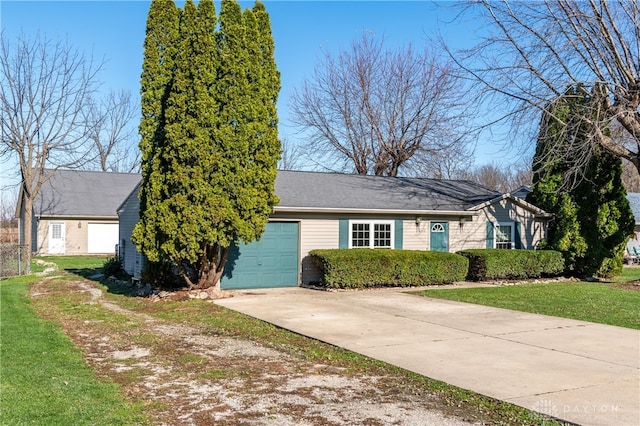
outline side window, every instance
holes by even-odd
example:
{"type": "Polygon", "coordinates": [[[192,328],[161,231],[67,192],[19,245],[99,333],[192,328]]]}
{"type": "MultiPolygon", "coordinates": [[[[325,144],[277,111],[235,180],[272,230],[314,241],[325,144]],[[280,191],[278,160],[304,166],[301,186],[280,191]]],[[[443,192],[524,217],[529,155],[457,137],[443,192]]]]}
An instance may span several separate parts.
{"type": "Polygon", "coordinates": [[[394,221],[352,220],[350,223],[350,233],[349,248],[393,248],[394,240],[394,221]]]}
{"type": "Polygon", "coordinates": [[[514,223],[504,223],[500,222],[495,228],[496,233],[495,244],[495,248],[502,249],[510,249],[514,248],[514,223]]]}

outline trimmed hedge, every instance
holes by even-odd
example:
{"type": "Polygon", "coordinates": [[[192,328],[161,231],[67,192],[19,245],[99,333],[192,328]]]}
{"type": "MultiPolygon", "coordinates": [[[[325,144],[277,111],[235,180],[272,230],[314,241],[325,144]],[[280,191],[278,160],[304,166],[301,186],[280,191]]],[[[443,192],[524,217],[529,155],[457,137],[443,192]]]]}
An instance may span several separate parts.
{"type": "Polygon", "coordinates": [[[361,249],[325,249],[314,250],[309,253],[313,260],[319,264],[323,271],[323,280],[321,284],[328,288],[351,289],[359,288],[393,286],[419,286],[448,283],[464,280],[468,269],[468,261],[465,257],[451,253],[407,250],[361,249]]]}
{"type": "Polygon", "coordinates": [[[469,268],[467,279],[475,281],[481,281],[495,279],[513,279],[536,278],[544,276],[560,276],[564,270],[564,260],[561,252],[549,250],[516,250],[494,249],[469,249],[457,253],[469,259],[469,268]]]}

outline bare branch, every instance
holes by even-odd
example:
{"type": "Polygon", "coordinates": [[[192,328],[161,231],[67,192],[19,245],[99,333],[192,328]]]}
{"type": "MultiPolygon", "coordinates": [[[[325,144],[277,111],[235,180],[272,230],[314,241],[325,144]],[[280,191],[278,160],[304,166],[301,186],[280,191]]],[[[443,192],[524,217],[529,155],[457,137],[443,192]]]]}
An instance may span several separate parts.
{"type": "Polygon", "coordinates": [[[461,83],[453,71],[452,65],[444,62],[427,51],[416,53],[410,45],[394,52],[384,49],[384,40],[365,32],[361,39],[353,42],[350,50],[342,52],[335,58],[327,54],[315,68],[314,77],[292,96],[292,108],[297,125],[310,135],[309,152],[313,152],[315,158],[329,168],[337,165],[341,170],[350,170],[360,174],[397,175],[403,169],[418,172],[420,153],[437,152],[468,141],[464,138],[466,126],[459,126],[464,110],[461,96],[461,83]]]}
{"type": "Polygon", "coordinates": [[[87,142],[83,111],[87,100],[95,91],[97,86],[96,78],[101,66],[86,58],[78,51],[63,42],[54,42],[38,35],[31,40],[22,35],[12,43],[2,34],[0,45],[0,125],[1,129],[0,152],[4,160],[15,159],[19,163],[22,181],[21,186],[25,211],[25,243],[31,243],[31,209],[33,201],[44,183],[60,168],[78,168],[85,164],[91,154],[87,142]]]}
{"type": "Polygon", "coordinates": [[[90,168],[96,163],[100,170],[115,172],[127,172],[139,170],[140,160],[136,142],[133,138],[136,132],[132,123],[136,115],[136,106],[133,102],[130,92],[125,91],[115,92],[111,91],[106,98],[98,105],[92,98],[88,99],[87,106],[84,112],[87,129],[87,137],[93,144],[94,155],[95,161],[89,164],[90,168]]]}
{"type": "Polygon", "coordinates": [[[303,166],[304,156],[304,152],[301,146],[294,144],[288,139],[285,138],[281,141],[282,153],[280,160],[279,159],[278,169],[283,170],[301,170],[303,166]]]}
{"type": "Polygon", "coordinates": [[[525,2],[474,0],[467,2],[464,10],[481,14],[489,24],[487,37],[473,48],[458,52],[448,51],[450,57],[467,73],[484,104],[505,106],[504,118],[512,124],[512,139],[535,141],[542,112],[570,87],[584,87],[594,99],[568,126],[580,126],[590,129],[590,134],[581,139],[582,145],[574,149],[584,153],[576,164],[575,172],[598,145],[617,156],[627,160],[640,170],[639,152],[640,142],[640,4],[638,0],[609,2],[601,0],[541,0],[525,2]],[[635,142],[624,145],[608,130],[615,125],[620,125],[635,142]]]}

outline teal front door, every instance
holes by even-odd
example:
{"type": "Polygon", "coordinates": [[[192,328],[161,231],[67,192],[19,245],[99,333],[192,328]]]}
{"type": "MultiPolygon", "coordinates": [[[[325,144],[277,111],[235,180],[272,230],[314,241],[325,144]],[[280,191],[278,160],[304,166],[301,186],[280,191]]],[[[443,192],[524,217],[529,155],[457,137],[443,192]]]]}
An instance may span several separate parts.
{"type": "Polygon", "coordinates": [[[298,246],[299,226],[298,222],[268,222],[261,240],[247,244],[231,245],[229,256],[221,282],[221,289],[240,289],[286,287],[298,286],[298,246]]]}
{"type": "Polygon", "coordinates": [[[448,252],[448,222],[430,222],[430,251],[439,251],[448,252]]]}

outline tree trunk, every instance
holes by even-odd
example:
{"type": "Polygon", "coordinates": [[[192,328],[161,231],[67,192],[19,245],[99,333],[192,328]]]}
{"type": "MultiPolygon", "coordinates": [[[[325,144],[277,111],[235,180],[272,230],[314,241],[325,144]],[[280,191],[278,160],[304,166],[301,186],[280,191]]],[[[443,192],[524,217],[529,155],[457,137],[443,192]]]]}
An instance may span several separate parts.
{"type": "Polygon", "coordinates": [[[33,235],[32,231],[33,225],[33,199],[29,195],[25,193],[22,200],[24,213],[23,224],[22,222],[23,232],[23,240],[24,248],[22,252],[22,260],[28,273],[30,270],[30,263],[33,249],[32,246],[32,239],[33,235]]]}
{"type": "Polygon", "coordinates": [[[211,298],[221,298],[226,297],[220,287],[220,281],[223,274],[225,265],[227,261],[229,251],[229,247],[221,247],[217,244],[213,246],[205,248],[203,256],[204,260],[200,262],[199,270],[193,272],[198,275],[196,279],[190,279],[188,272],[183,272],[183,276],[191,289],[207,290],[211,298]]]}

